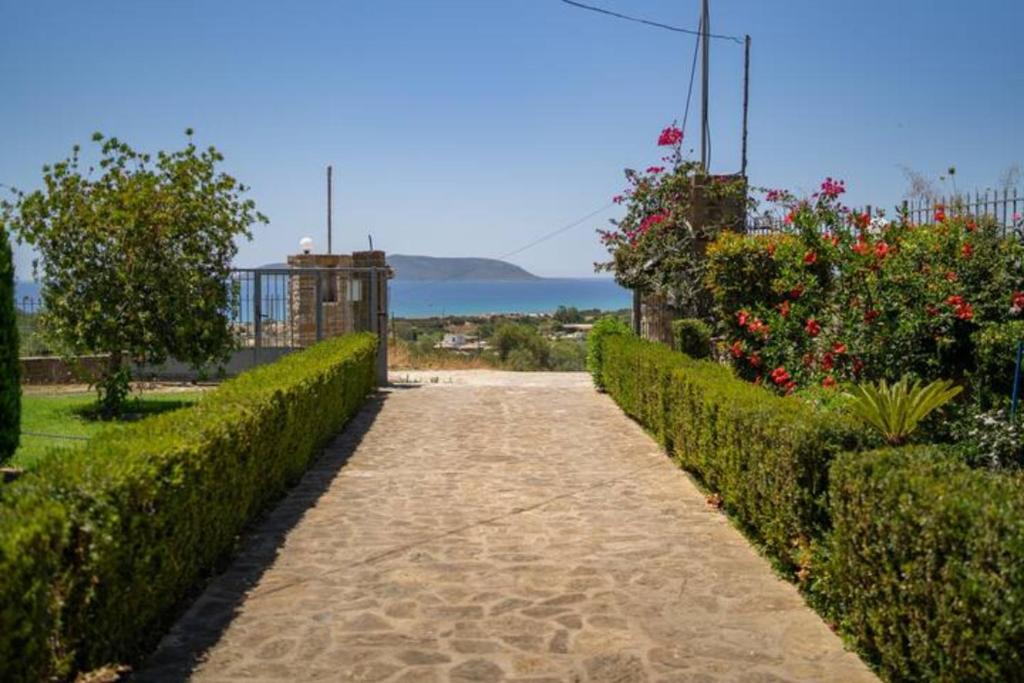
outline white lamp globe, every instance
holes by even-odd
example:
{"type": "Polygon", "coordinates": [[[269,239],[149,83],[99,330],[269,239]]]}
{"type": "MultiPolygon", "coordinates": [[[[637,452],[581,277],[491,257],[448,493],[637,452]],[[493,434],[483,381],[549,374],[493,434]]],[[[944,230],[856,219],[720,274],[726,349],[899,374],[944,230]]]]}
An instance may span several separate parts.
{"type": "Polygon", "coordinates": [[[301,249],[304,254],[311,254],[314,244],[313,240],[310,236],[306,236],[301,239],[299,244],[301,249]]]}

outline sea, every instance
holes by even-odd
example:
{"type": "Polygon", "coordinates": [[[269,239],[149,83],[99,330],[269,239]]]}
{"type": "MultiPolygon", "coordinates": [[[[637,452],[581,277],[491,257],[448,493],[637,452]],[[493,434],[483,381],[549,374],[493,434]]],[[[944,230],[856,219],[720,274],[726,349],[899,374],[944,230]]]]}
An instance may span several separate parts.
{"type": "MultiPolygon", "coordinates": [[[[481,281],[449,280],[431,281],[395,280],[390,282],[390,309],[396,317],[417,318],[450,315],[475,315],[509,313],[537,314],[554,312],[559,306],[574,307],[581,309],[617,310],[631,307],[631,292],[617,285],[611,278],[549,278],[515,281],[481,281]]],[[[16,303],[21,308],[27,308],[26,303],[38,300],[40,287],[34,282],[17,282],[16,287],[16,303]]]]}

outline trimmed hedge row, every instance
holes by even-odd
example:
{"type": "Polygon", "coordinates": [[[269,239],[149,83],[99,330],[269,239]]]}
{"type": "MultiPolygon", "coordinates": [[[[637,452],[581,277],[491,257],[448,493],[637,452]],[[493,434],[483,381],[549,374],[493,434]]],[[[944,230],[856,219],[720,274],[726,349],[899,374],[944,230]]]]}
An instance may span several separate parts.
{"type": "Polygon", "coordinates": [[[807,563],[811,540],[821,535],[827,526],[826,496],[828,464],[840,451],[862,447],[863,431],[855,422],[824,416],[798,399],[780,397],[734,377],[728,368],[714,362],[693,360],[662,345],[619,334],[603,340],[602,380],[606,389],[626,413],[641,423],[689,470],[720,495],[725,506],[788,570],[807,563]]]}
{"type": "Polygon", "coordinates": [[[302,474],[319,449],[351,418],[374,387],[376,340],[372,334],[361,334],[333,339],[241,375],[204,396],[196,406],[155,417],[91,439],[81,451],[45,460],[38,468],[0,491],[0,681],[35,681],[133,658],[145,650],[191,587],[233,549],[239,531],[302,474]]]}
{"type": "Polygon", "coordinates": [[[1024,681],[1024,477],[971,469],[938,446],[868,451],[859,426],[820,413],[797,399],[779,397],[733,376],[724,366],[688,358],[663,346],[620,334],[603,338],[601,377],[605,389],[627,413],[647,428],[682,464],[722,497],[723,503],[784,569],[805,568],[801,583],[813,604],[839,625],[888,681],[1024,681]]]}
{"type": "Polygon", "coordinates": [[[846,633],[853,634],[867,656],[877,662],[884,677],[894,681],[1024,681],[1024,479],[969,468],[934,446],[843,455],[832,467],[830,505],[833,527],[821,579],[816,589],[846,633]]]}

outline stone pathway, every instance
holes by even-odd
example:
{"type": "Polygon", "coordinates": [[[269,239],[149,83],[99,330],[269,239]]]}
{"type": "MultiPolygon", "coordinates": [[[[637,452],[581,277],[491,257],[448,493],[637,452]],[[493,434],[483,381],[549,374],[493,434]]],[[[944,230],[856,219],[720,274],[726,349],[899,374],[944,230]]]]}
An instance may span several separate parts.
{"type": "Polygon", "coordinates": [[[405,683],[440,681],[582,681],[626,683],[636,681],[867,681],[875,678],[753,549],[722,515],[710,509],[696,487],[608,397],[597,394],[585,374],[530,374],[468,371],[400,375],[420,383],[385,390],[338,438],[290,496],[253,531],[236,561],[197,599],[135,678],[144,681],[389,681],[405,683]]]}

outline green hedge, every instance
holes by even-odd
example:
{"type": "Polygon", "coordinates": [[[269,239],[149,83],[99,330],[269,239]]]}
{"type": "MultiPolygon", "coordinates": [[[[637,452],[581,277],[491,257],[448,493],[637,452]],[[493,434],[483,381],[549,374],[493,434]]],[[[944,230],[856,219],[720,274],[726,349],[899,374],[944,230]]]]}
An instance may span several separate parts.
{"type": "Polygon", "coordinates": [[[607,391],[626,412],[646,427],[681,463],[721,496],[725,506],[785,567],[792,568],[806,563],[811,541],[827,529],[827,464],[842,450],[861,447],[862,430],[850,420],[823,415],[797,398],[783,398],[734,377],[729,369],[714,362],[693,360],[664,346],[620,334],[604,340],[602,380],[607,391]]]}
{"type": "Polygon", "coordinates": [[[931,446],[844,455],[832,467],[831,514],[834,528],[820,586],[826,604],[889,681],[1018,681],[1024,679],[1024,479],[971,469],[931,446]]]}
{"type": "Polygon", "coordinates": [[[698,359],[708,358],[711,354],[712,332],[710,327],[704,322],[698,319],[686,318],[673,321],[672,326],[674,345],[675,349],[693,358],[698,359]]]}
{"type": "Polygon", "coordinates": [[[0,377],[4,378],[0,386],[0,465],[11,458],[19,446],[20,426],[20,373],[18,329],[17,314],[15,310],[14,273],[11,248],[5,229],[0,224],[0,377]]]}
{"type": "Polygon", "coordinates": [[[889,681],[1019,681],[1024,675],[1024,476],[974,470],[938,447],[861,452],[867,443],[858,425],[821,412],[795,398],[781,398],[733,376],[725,366],[689,358],[666,347],[623,335],[604,337],[601,356],[603,385],[624,411],[646,427],[687,468],[721,496],[726,507],[784,569],[805,568],[803,586],[813,604],[834,620],[889,681]]]}
{"type": "Polygon", "coordinates": [[[0,491],[0,681],[36,681],[135,657],[147,649],[190,589],[231,551],[240,530],[301,475],[322,446],[350,419],[374,387],[375,336],[362,334],[330,340],[239,376],[204,396],[195,407],[161,415],[92,439],[82,450],[45,460],[35,470],[0,491]]]}

